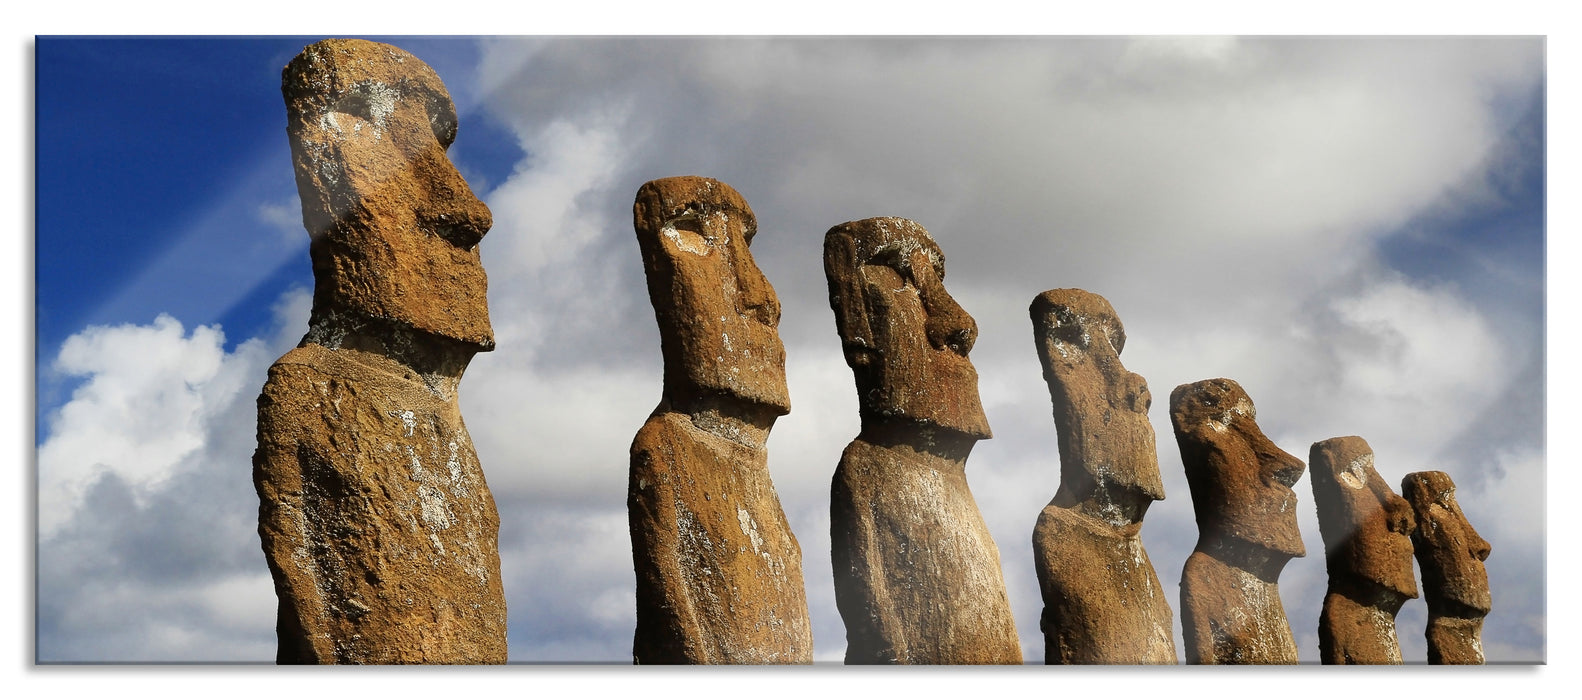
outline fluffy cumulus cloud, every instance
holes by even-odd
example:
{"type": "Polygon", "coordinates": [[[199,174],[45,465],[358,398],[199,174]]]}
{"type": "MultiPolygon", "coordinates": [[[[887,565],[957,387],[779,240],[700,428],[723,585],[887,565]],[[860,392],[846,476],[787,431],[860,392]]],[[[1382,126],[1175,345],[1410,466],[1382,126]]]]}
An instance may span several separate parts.
{"type": "MultiPolygon", "coordinates": [[[[856,397],[829,311],[821,260],[822,234],[839,222],[887,214],[915,219],[931,231],[948,257],[946,286],[981,326],[973,356],[994,438],[978,445],[967,467],[974,494],[997,543],[1027,659],[1043,658],[1030,538],[1035,517],[1059,485],[1055,432],[1025,309],[1046,288],[1081,287],[1108,297],[1127,326],[1126,366],[1148,378],[1167,498],[1150,509],[1143,537],[1171,601],[1197,529],[1165,406],[1171,387],[1214,376],[1237,378],[1255,400],[1264,431],[1301,459],[1314,440],[1359,433],[1376,448],[1381,475],[1396,485],[1409,470],[1445,469],[1458,481],[1464,508],[1495,549],[1490,561],[1496,604],[1484,640],[1492,659],[1533,661],[1543,657],[1543,306],[1492,298],[1471,263],[1428,276],[1395,269],[1381,247],[1407,230],[1480,254],[1455,228],[1423,226],[1505,206],[1498,172],[1511,169],[1511,142],[1544,84],[1542,42],[1517,39],[1167,39],[581,39],[485,40],[476,75],[451,76],[512,131],[526,157],[486,196],[496,223],[482,244],[499,350],[476,357],[462,386],[462,407],[502,515],[501,544],[513,661],[629,661],[635,611],[624,496],[629,442],[661,395],[658,337],[628,214],[643,181],[680,174],[711,175],[739,189],[758,215],[754,257],[779,294],[793,411],[777,423],[768,446],[775,485],[802,549],[818,660],[839,661],[845,644],[830,577],[828,487],[839,453],[858,430],[856,397]]],[[[272,598],[252,527],[256,497],[230,470],[245,469],[252,446],[252,396],[280,343],[250,342],[222,354],[214,331],[163,319],[151,326],[83,331],[59,357],[60,370],[87,376],[40,448],[41,496],[41,629],[68,641],[46,649],[57,658],[270,658],[272,598]],[[134,600],[150,648],[132,652],[119,641],[75,638],[134,600]],[[117,553],[164,549],[169,560],[122,561],[117,553]],[[115,561],[115,578],[89,570],[115,561]],[[138,528],[109,527],[137,514],[138,528]]],[[[1316,660],[1316,622],[1326,577],[1310,489],[1297,485],[1308,556],[1289,565],[1281,589],[1304,659],[1316,660]]],[[[1407,659],[1423,659],[1421,601],[1401,615],[1407,659]]]]}
{"type": "Polygon", "coordinates": [[[222,331],[206,325],[187,330],[175,319],[163,315],[148,325],[91,327],[71,337],[63,346],[52,369],[82,381],[49,423],[49,436],[39,448],[38,660],[47,661],[267,660],[273,657],[274,592],[256,535],[257,499],[251,485],[256,393],[270,364],[306,322],[308,295],[300,290],[282,299],[275,311],[287,333],[271,339],[254,338],[225,351],[222,331]]]}

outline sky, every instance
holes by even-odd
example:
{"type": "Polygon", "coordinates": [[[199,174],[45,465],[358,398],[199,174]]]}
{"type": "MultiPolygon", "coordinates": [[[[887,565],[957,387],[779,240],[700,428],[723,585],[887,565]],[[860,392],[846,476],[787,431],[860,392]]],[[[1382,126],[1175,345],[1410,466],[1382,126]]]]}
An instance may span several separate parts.
{"type": "MultiPolygon", "coordinates": [[[[1386,483],[1427,468],[1451,473],[1465,514],[1493,548],[1488,563],[1494,607],[1482,634],[1489,660],[1532,663],[1546,660],[1546,42],[1540,38],[713,38],[404,38],[386,39],[433,65],[456,100],[461,126],[450,156],[495,216],[481,247],[498,350],[475,357],[461,385],[461,405],[501,516],[500,544],[513,662],[629,661],[635,613],[625,497],[628,444],[661,396],[659,342],[630,219],[632,196],[645,180],[689,173],[722,179],[744,195],[760,222],[752,254],[779,295],[792,406],[768,440],[770,471],[802,553],[817,661],[839,663],[845,647],[829,566],[828,486],[841,451],[858,430],[856,395],[828,305],[821,256],[823,232],[848,219],[902,215],[926,226],[947,256],[945,285],[980,326],[972,356],[994,438],[975,447],[966,475],[996,543],[1026,659],[1043,658],[1030,531],[1060,480],[1055,431],[1025,309],[1042,290],[1077,286],[1108,298],[1128,330],[1123,362],[1148,380],[1166,499],[1150,508],[1141,535],[1179,621],[1178,578],[1197,531],[1165,404],[1173,386],[1222,375],[1239,381],[1257,405],[1259,424],[1275,443],[1305,461],[1312,442],[1349,434],[1367,438],[1386,483]]],[[[262,39],[39,39],[36,44],[35,438],[37,473],[36,648],[37,661],[267,661],[273,658],[275,600],[256,533],[257,498],[250,481],[256,396],[269,365],[305,332],[312,283],[285,133],[278,70],[315,37],[262,39]]],[[[1303,661],[1314,661],[1326,571],[1307,476],[1295,488],[1307,556],[1287,564],[1280,590],[1303,661]]],[[[1421,662],[1426,608],[1419,598],[1398,616],[1404,658],[1421,662]]]]}

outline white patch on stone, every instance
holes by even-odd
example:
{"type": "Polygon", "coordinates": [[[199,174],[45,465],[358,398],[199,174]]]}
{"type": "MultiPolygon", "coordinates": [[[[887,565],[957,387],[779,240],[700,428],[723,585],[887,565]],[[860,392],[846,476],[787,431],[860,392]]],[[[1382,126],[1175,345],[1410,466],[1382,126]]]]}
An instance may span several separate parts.
{"type": "Polygon", "coordinates": [[[701,235],[682,236],[677,228],[672,224],[667,224],[661,230],[661,234],[673,241],[677,247],[684,251],[697,255],[704,256],[709,254],[710,249],[706,242],[701,241],[701,235]]]}
{"type": "Polygon", "coordinates": [[[414,412],[409,410],[403,410],[401,411],[390,411],[388,415],[398,417],[401,421],[406,431],[405,436],[409,437],[413,436],[416,425],[416,416],[414,412]]]}
{"type": "Polygon", "coordinates": [[[395,110],[396,105],[400,97],[399,91],[386,84],[371,81],[359,86],[366,97],[370,118],[380,130],[387,126],[388,118],[395,110]]]}
{"type": "Polygon", "coordinates": [[[1369,453],[1361,456],[1352,461],[1337,475],[1339,480],[1347,486],[1353,489],[1361,489],[1367,484],[1367,471],[1373,469],[1374,459],[1373,454],[1369,453]]]}
{"type": "Polygon", "coordinates": [[[738,507],[738,516],[739,526],[742,532],[749,537],[753,547],[754,552],[762,552],[764,543],[762,538],[758,532],[755,522],[746,510],[738,507]]]}

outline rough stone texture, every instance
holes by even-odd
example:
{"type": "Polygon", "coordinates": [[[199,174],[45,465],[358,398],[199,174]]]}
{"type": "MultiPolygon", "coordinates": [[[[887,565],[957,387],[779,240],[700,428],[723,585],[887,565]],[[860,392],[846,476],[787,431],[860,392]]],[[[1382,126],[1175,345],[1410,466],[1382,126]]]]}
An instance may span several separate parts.
{"type": "Polygon", "coordinates": [[[1491,608],[1491,597],[1484,563],[1491,551],[1489,543],[1479,536],[1458,505],[1455,495],[1456,487],[1449,475],[1439,471],[1409,473],[1402,481],[1402,493],[1415,512],[1416,524],[1412,537],[1416,557],[1422,574],[1424,593],[1429,613],[1426,633],[1429,664],[1482,664],[1485,660],[1480,638],[1483,621],[1491,608]]]}
{"type": "Polygon", "coordinates": [[[1312,444],[1310,452],[1311,481],[1325,550],[1329,584],[1319,623],[1320,658],[1323,664],[1402,664],[1394,617],[1407,599],[1418,597],[1413,573],[1411,533],[1415,522],[1409,503],[1395,494],[1375,470],[1373,452],[1365,440],[1356,436],[1333,438],[1312,444]]]}
{"type": "Polygon", "coordinates": [[[274,363],[260,398],[254,480],[261,501],[259,530],[279,601],[277,662],[284,663],[505,663],[506,613],[497,552],[498,515],[457,404],[457,386],[472,355],[494,347],[485,300],[486,280],[476,245],[491,225],[489,210],[473,194],[445,155],[457,129],[454,108],[439,78],[423,62],[395,47],[359,40],[325,40],[307,48],[282,72],[289,134],[316,283],[310,327],[301,344],[274,363]]]}
{"type": "Polygon", "coordinates": [[[1045,606],[1040,622],[1046,641],[1045,661],[1050,664],[1176,664],[1170,606],[1139,538],[1143,517],[1151,502],[1165,498],[1157,464],[1153,429],[1146,416],[1152,400],[1143,377],[1126,370],[1118,357],[1125,344],[1125,330],[1110,304],[1103,297],[1078,289],[1054,289],[1037,296],[1030,307],[1036,345],[1053,402],[1061,465],[1061,482],[1053,501],[1042,511],[1033,534],[1035,566],[1045,606]]]}
{"type": "Polygon", "coordinates": [[[781,310],[773,290],[748,252],[757,221],[744,199],[727,184],[701,177],[673,177],[649,182],[640,188],[634,206],[634,224],[660,332],[664,367],[664,397],[632,442],[628,505],[637,587],[637,622],[633,651],[636,663],[811,663],[813,647],[798,547],[770,480],[765,441],[776,418],[790,411],[784,368],[784,350],[776,330],[781,310]]]}
{"type": "Polygon", "coordinates": [[[847,663],[959,664],[1020,664],[1022,659],[996,546],[968,488],[964,464],[975,442],[991,435],[978,398],[976,371],[967,356],[976,337],[976,324],[943,287],[944,256],[923,226],[902,218],[874,218],[837,225],[825,237],[825,269],[839,334],[858,389],[862,430],[844,452],[832,482],[831,528],[836,600],[847,629],[847,663]]]}
{"type": "Polygon", "coordinates": [[[1306,555],[1297,522],[1296,496],[1291,489],[1306,467],[1300,460],[1278,448],[1257,426],[1255,405],[1237,382],[1221,377],[1179,386],[1170,395],[1170,417],[1186,474],[1200,533],[1197,545],[1184,566],[1180,595],[1185,657],[1188,664],[1298,664],[1297,648],[1279,595],[1278,576],[1290,559],[1306,555]]]}

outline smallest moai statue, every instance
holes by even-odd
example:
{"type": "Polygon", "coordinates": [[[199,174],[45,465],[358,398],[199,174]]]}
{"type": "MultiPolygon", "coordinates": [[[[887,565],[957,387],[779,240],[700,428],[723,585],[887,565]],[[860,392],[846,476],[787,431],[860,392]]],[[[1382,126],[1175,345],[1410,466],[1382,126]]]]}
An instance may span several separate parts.
{"type": "Polygon", "coordinates": [[[1395,494],[1374,469],[1374,452],[1363,438],[1352,436],[1333,438],[1312,444],[1310,453],[1311,481],[1325,550],[1329,584],[1320,617],[1319,632],[1320,659],[1323,664],[1402,664],[1402,660],[1394,618],[1406,600],[1418,597],[1412,565],[1412,531],[1416,523],[1410,504],[1395,494]]]}
{"type": "Polygon", "coordinates": [[[1485,660],[1480,638],[1484,619],[1491,609],[1491,596],[1484,562],[1492,551],[1489,543],[1479,536],[1460,508],[1455,497],[1456,487],[1449,475],[1439,470],[1409,473],[1402,481],[1402,493],[1415,512],[1417,525],[1412,536],[1415,553],[1422,574],[1424,593],[1429,612],[1426,634],[1429,664],[1483,664],[1485,660]]]}

